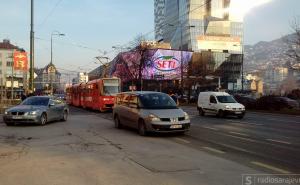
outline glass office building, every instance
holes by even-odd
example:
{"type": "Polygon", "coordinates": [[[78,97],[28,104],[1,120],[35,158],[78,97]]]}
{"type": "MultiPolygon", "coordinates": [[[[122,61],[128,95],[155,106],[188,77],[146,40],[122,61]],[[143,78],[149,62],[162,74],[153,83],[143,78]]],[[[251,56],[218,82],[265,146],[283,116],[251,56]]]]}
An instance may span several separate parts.
{"type": "Polygon", "coordinates": [[[193,70],[190,75],[201,76],[203,77],[207,75],[221,77],[222,87],[226,89],[233,84],[237,84],[238,79],[241,78],[241,72],[243,59],[242,55],[243,51],[243,23],[230,13],[230,0],[155,0],[155,31],[157,40],[162,39],[166,42],[171,43],[172,49],[176,49],[192,51],[199,54],[197,61],[193,61],[193,63],[201,62],[206,64],[197,64],[201,66],[201,70],[193,70]],[[196,75],[193,71],[198,71],[196,75]],[[163,12],[160,14],[157,12],[163,12]]]}

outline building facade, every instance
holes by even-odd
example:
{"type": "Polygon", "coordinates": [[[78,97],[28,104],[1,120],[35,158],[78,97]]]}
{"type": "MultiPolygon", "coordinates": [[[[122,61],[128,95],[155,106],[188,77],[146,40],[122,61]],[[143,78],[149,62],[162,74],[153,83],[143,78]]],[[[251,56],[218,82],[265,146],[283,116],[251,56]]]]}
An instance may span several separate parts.
{"type": "Polygon", "coordinates": [[[155,17],[154,15],[155,29],[155,39],[158,40],[162,38],[163,36],[163,30],[159,28],[162,27],[164,25],[165,19],[165,0],[154,0],[154,11],[155,17]]]}
{"type": "Polygon", "coordinates": [[[0,42],[0,92],[1,96],[0,98],[4,99],[7,98],[16,98],[18,97],[25,91],[27,82],[27,70],[23,71],[24,70],[14,70],[14,62],[13,60],[15,51],[24,51],[24,50],[15,45],[11,44],[9,40],[6,39],[2,41],[4,42],[0,42]]]}
{"type": "Polygon", "coordinates": [[[78,76],[72,79],[72,84],[87,83],[89,81],[89,77],[87,73],[85,72],[81,72],[76,75],[78,76]]]}
{"type": "Polygon", "coordinates": [[[35,72],[37,76],[34,81],[35,85],[35,92],[38,94],[46,94],[59,93],[63,92],[64,87],[61,86],[61,73],[56,69],[55,65],[50,63],[51,64],[49,64],[43,68],[37,69],[35,69],[35,72]]]}
{"type": "Polygon", "coordinates": [[[156,39],[162,39],[166,42],[172,43],[171,44],[172,49],[176,49],[196,52],[200,53],[199,62],[203,62],[207,65],[200,64],[203,70],[199,73],[193,75],[200,76],[212,75],[217,77],[221,77],[222,87],[227,89],[229,84],[236,84],[241,75],[243,59],[243,22],[230,13],[230,0],[165,0],[163,1],[155,1],[155,27],[156,39]],[[164,4],[164,8],[160,7],[164,4]]]}

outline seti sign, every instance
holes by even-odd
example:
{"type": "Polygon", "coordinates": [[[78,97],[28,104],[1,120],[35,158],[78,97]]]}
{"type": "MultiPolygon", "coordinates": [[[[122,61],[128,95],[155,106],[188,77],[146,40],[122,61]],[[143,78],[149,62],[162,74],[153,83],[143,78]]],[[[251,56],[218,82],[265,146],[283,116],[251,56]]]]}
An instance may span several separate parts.
{"type": "Polygon", "coordinates": [[[180,61],[173,56],[162,56],[158,58],[153,61],[154,65],[154,66],[157,70],[164,71],[170,71],[175,70],[180,67],[180,61]]]}

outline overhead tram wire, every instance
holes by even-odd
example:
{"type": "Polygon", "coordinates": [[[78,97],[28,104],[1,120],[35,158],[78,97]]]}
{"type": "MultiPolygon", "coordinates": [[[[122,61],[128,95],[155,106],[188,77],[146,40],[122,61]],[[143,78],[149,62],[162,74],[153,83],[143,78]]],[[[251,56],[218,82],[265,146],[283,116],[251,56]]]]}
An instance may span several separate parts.
{"type": "Polygon", "coordinates": [[[48,14],[45,18],[42,23],[37,26],[40,28],[46,23],[49,18],[54,12],[55,10],[63,0],[58,0],[56,4],[55,5],[48,14]]]}
{"type": "MultiPolygon", "coordinates": [[[[88,50],[97,52],[98,54],[99,52],[102,53],[103,51],[101,49],[89,47],[84,45],[73,43],[75,42],[67,42],[57,41],[56,44],[62,44],[69,45],[80,48],[88,50]]],[[[49,42],[51,41],[49,39],[45,39],[40,37],[35,37],[35,39],[44,41],[49,42]]],[[[111,51],[107,51],[106,54],[106,55],[111,53],[115,50],[109,50],[111,51]]]]}
{"type": "MultiPolygon", "coordinates": [[[[64,42],[58,41],[57,43],[75,46],[76,47],[88,50],[95,51],[98,53],[102,51],[101,49],[94,48],[79,44],[77,44],[73,42],[64,42]]],[[[210,0],[205,3],[201,5],[198,6],[190,11],[188,10],[183,14],[180,16],[178,17],[181,18],[189,14],[190,13],[195,11],[211,2],[211,0],[210,0]]],[[[46,18],[44,22],[48,19],[57,7],[62,1],[63,0],[59,0],[56,4],[55,6],[46,18]]],[[[160,28],[161,28],[168,25],[169,24],[174,24],[178,22],[178,20],[174,20],[172,23],[172,21],[164,24],[159,27],[160,28]]],[[[155,29],[143,34],[143,36],[146,36],[151,34],[155,32],[155,29]]],[[[124,47],[129,46],[132,41],[132,40],[122,45],[120,45],[120,47],[124,47]]],[[[38,37],[35,37],[35,39],[50,42],[50,40],[38,37]]],[[[111,50],[106,52],[106,55],[111,53],[115,51],[116,50],[111,50]]]]}

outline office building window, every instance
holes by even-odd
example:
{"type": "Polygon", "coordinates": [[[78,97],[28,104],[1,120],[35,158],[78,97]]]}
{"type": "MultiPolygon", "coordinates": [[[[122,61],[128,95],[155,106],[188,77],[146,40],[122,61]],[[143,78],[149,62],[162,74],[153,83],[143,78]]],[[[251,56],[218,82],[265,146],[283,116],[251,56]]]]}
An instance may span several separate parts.
{"type": "Polygon", "coordinates": [[[7,65],[8,67],[12,67],[13,66],[13,62],[9,62],[8,60],[7,65]]]}

